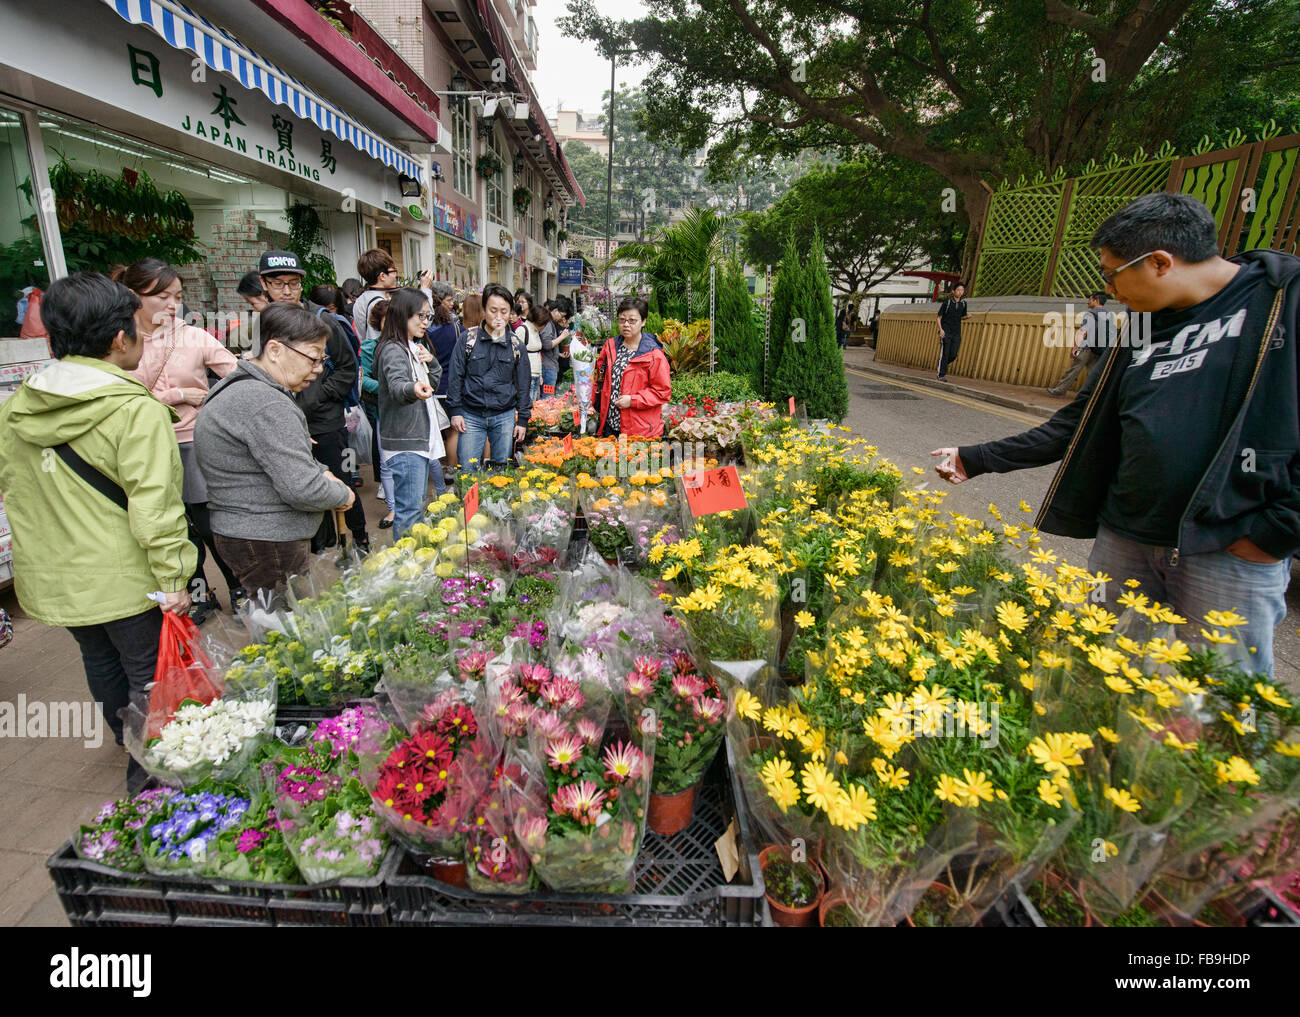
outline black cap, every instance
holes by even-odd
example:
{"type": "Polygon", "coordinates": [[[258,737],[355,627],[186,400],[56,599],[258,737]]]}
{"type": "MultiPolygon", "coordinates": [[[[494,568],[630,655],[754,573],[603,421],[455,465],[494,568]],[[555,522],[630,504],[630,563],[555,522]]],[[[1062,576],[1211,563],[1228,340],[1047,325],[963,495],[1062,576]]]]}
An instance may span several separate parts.
{"type": "Polygon", "coordinates": [[[307,275],[297,255],[291,252],[282,250],[272,250],[264,253],[260,258],[258,271],[259,275],[296,274],[302,276],[307,275]]]}

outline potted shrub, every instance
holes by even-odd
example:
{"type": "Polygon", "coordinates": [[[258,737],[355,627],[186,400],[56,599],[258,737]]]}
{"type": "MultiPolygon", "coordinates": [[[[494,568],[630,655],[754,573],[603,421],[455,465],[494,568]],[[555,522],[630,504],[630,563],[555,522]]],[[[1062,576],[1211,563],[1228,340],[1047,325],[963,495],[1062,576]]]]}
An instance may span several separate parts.
{"type": "Polygon", "coordinates": [[[820,927],[859,927],[861,924],[853,910],[849,907],[845,890],[837,888],[824,896],[819,906],[818,913],[820,927]]]}
{"type": "Polygon", "coordinates": [[[1044,871],[1025,891],[1026,896],[1036,908],[1046,924],[1053,927],[1092,927],[1093,917],[1076,890],[1065,880],[1052,871],[1044,871]]]}
{"type": "Polygon", "coordinates": [[[769,845],[760,852],[760,863],[765,885],[765,893],[774,923],[784,927],[811,927],[817,923],[817,909],[825,893],[823,877],[817,865],[811,860],[800,862],[793,861],[790,849],[783,845],[769,845]]]}

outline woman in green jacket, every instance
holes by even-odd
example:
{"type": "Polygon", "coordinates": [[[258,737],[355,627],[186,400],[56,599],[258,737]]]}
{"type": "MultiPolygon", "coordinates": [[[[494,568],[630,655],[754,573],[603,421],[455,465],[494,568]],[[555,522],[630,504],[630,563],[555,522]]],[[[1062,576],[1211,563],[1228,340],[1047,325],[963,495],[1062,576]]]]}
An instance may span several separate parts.
{"type": "MultiPolygon", "coordinates": [[[[123,731],[118,712],[154,678],[162,619],[159,607],[182,614],[191,606],[187,585],[196,567],[196,551],[189,538],[181,492],[182,468],[172,426],[178,416],[129,373],[137,367],[144,346],[136,334],[134,315],[141,303],[127,288],[96,273],[76,273],[53,283],[45,294],[41,312],[57,362],[26,380],[21,389],[0,405],[0,488],[13,532],[13,559],[18,599],[26,613],[46,625],[67,627],[79,644],[89,688],[120,745],[123,731]]],[[[127,769],[128,791],[138,790],[147,776],[133,759],[127,769]]]]}

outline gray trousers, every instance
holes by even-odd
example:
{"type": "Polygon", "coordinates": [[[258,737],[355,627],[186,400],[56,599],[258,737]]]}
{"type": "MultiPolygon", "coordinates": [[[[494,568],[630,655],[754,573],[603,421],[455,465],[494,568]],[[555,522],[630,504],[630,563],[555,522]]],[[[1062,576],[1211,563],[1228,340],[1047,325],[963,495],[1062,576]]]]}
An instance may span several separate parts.
{"type": "Polygon", "coordinates": [[[1048,390],[1054,394],[1062,394],[1070,387],[1081,372],[1086,373],[1095,362],[1101,358],[1090,348],[1085,347],[1080,349],[1078,358],[1074,358],[1055,386],[1048,390]]]}

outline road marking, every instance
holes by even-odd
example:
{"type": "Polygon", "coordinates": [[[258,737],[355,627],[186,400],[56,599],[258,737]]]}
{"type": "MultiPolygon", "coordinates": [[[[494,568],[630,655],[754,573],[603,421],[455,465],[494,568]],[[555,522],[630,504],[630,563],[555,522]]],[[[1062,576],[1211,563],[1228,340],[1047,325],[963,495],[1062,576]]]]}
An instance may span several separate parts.
{"type": "Polygon", "coordinates": [[[864,372],[846,367],[846,373],[852,374],[874,381],[878,381],[924,395],[929,396],[1018,422],[1035,425],[1043,423],[1045,418],[1002,407],[979,400],[955,394],[950,395],[924,386],[919,386],[899,381],[877,374],[864,372]]]}

